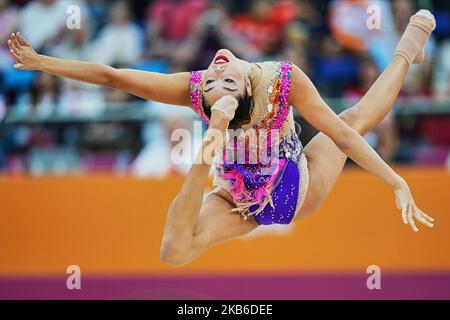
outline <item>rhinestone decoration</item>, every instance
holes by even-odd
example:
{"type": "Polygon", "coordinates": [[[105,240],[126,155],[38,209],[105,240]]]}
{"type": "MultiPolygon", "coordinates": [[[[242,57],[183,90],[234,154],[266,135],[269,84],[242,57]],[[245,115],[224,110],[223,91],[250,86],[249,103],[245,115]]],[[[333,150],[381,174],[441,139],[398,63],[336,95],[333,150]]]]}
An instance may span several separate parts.
{"type": "Polygon", "coordinates": [[[202,104],[202,79],[203,71],[195,71],[190,73],[190,99],[193,109],[200,118],[207,124],[209,124],[209,119],[205,113],[202,104]]]}

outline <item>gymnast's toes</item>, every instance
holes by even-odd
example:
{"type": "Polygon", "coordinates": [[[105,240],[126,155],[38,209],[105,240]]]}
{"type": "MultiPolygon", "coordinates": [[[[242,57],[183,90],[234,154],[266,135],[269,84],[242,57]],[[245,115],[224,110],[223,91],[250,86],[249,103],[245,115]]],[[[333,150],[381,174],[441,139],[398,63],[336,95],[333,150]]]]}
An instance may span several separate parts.
{"type": "Polygon", "coordinates": [[[410,23],[419,27],[429,34],[430,35],[435,30],[436,26],[436,22],[434,17],[432,13],[428,10],[422,9],[412,16],[410,20],[410,23]]]}

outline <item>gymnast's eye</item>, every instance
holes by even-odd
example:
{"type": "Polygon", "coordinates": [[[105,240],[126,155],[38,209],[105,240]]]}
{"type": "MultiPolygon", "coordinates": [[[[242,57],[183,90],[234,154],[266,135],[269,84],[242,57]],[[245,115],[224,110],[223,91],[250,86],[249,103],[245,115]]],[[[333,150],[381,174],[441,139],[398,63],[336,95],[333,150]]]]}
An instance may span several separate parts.
{"type": "Polygon", "coordinates": [[[206,83],[206,85],[210,84],[214,82],[214,80],[207,80],[206,83]]]}

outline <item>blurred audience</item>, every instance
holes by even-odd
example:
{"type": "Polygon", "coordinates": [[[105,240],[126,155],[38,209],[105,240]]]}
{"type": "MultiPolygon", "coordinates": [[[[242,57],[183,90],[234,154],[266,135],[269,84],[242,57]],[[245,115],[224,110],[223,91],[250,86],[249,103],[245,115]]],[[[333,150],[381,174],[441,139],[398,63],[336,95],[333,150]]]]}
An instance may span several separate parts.
{"type": "Polygon", "coordinates": [[[181,48],[186,40],[193,31],[195,23],[207,6],[207,0],[187,0],[183,1],[177,0],[155,0],[148,8],[146,18],[146,22],[148,47],[146,54],[148,58],[167,58],[171,61],[176,60],[174,56],[181,48]]]}
{"type": "MultiPolygon", "coordinates": [[[[16,30],[21,31],[38,51],[63,58],[101,62],[115,67],[132,68],[158,72],[176,72],[207,68],[215,52],[221,48],[228,48],[244,59],[255,61],[288,59],[298,65],[311,77],[323,96],[340,99],[345,107],[352,105],[364,94],[391,60],[395,47],[411,16],[418,8],[416,0],[323,0],[147,0],[143,1],[69,0],[0,0],[0,120],[7,115],[27,119],[49,119],[60,116],[65,119],[88,118],[97,119],[103,115],[107,105],[122,105],[139,99],[119,91],[97,87],[66,79],[58,79],[48,75],[32,72],[19,72],[13,68],[6,41],[10,34],[16,30]],[[81,28],[70,29],[66,27],[69,5],[79,6],[81,15],[81,28]],[[379,13],[380,20],[372,15],[379,13]]],[[[102,150],[101,163],[109,163],[123,171],[132,162],[132,171],[142,175],[151,167],[147,163],[158,161],[153,155],[156,150],[170,150],[167,140],[174,128],[191,128],[191,117],[178,109],[147,102],[149,112],[159,120],[155,123],[129,123],[83,130],[81,126],[70,124],[57,131],[46,127],[9,126],[0,132],[0,170],[6,167],[15,172],[35,168],[42,170],[39,158],[56,159],[58,173],[61,169],[61,156],[53,151],[45,153],[45,146],[71,147],[63,150],[78,168],[85,168],[95,162],[95,151],[78,152],[91,147],[92,143],[83,145],[87,141],[95,141],[103,132],[114,139],[130,134],[137,137],[131,145],[104,142],[110,149],[102,150]],[[35,147],[36,135],[52,142],[43,146],[27,158],[27,152],[35,147]]],[[[419,3],[434,11],[438,24],[438,29],[426,48],[427,58],[421,65],[412,67],[401,93],[398,107],[407,112],[411,105],[428,111],[435,103],[449,107],[450,94],[450,9],[438,1],[431,0],[419,3]]],[[[399,123],[391,112],[382,124],[366,137],[386,161],[397,160],[399,153],[414,153],[414,148],[398,151],[399,140],[413,128],[418,127],[405,122],[399,123]]],[[[433,146],[446,149],[441,140],[423,139],[416,143],[428,145],[427,152],[433,153],[433,146]]],[[[186,168],[178,166],[172,167],[165,165],[151,174],[166,172],[184,173],[186,168]]],[[[303,134],[310,137],[312,131],[308,129],[303,134]]],[[[167,164],[167,157],[160,164],[167,164]]]]}
{"type": "Polygon", "coordinates": [[[434,95],[439,102],[448,102],[450,95],[450,40],[447,40],[442,43],[441,48],[438,55],[433,74],[433,87],[434,95]]]}
{"type": "Polygon", "coordinates": [[[141,57],[143,50],[143,33],[139,26],[134,21],[128,2],[124,1],[118,1],[113,4],[110,10],[108,22],[101,31],[99,36],[94,43],[94,60],[108,65],[117,66],[126,66],[137,62],[141,57]]]}
{"type": "MultiPolygon", "coordinates": [[[[98,115],[104,110],[105,104],[105,100],[104,89],[96,86],[64,78],[59,79],[61,82],[62,90],[57,112],[58,115],[65,117],[84,115],[98,115]]],[[[69,32],[59,44],[55,46],[52,52],[53,55],[60,58],[85,61],[95,61],[95,46],[89,42],[90,29],[90,22],[83,20],[82,23],[83,27],[69,32]]]]}
{"type": "Polygon", "coordinates": [[[53,45],[56,38],[64,31],[66,19],[67,19],[66,10],[68,4],[66,1],[50,0],[37,0],[29,3],[20,11],[19,24],[19,30],[25,34],[29,42],[33,45],[36,50],[45,51],[49,46],[53,45]]]}
{"type": "Polygon", "coordinates": [[[9,53],[9,49],[7,45],[7,40],[10,36],[17,28],[17,22],[19,14],[19,11],[17,7],[11,3],[11,1],[3,0],[5,1],[0,1],[0,72],[4,71],[5,69],[10,68],[12,59],[10,57],[9,53]]]}
{"type": "MultiPolygon", "coordinates": [[[[381,157],[387,161],[391,161],[394,159],[398,143],[398,133],[396,128],[394,115],[392,111],[378,124],[378,126],[367,135],[366,138],[369,143],[378,153],[381,157]]],[[[371,87],[378,77],[379,73],[377,65],[371,57],[364,57],[360,59],[357,79],[354,85],[348,86],[344,92],[343,99],[344,103],[348,106],[355,105],[371,87]]]]}
{"type": "Polygon", "coordinates": [[[235,32],[241,35],[248,42],[259,50],[262,55],[267,56],[272,56],[277,53],[282,44],[284,33],[284,28],[294,19],[297,14],[297,4],[293,1],[282,1],[276,2],[269,0],[260,0],[258,1],[247,1],[248,5],[241,7],[240,13],[231,18],[231,25],[235,32]]]}

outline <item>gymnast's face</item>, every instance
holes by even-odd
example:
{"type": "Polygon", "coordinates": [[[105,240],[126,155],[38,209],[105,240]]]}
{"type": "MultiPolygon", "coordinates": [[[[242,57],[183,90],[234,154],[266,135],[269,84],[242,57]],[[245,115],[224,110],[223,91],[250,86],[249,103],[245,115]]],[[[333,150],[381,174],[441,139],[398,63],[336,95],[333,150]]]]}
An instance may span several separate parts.
{"type": "Polygon", "coordinates": [[[221,49],[216,54],[211,64],[205,72],[203,79],[203,96],[208,105],[212,105],[221,98],[226,95],[231,95],[235,97],[243,97],[246,91],[249,81],[243,65],[243,61],[237,58],[227,49],[221,49]]]}

